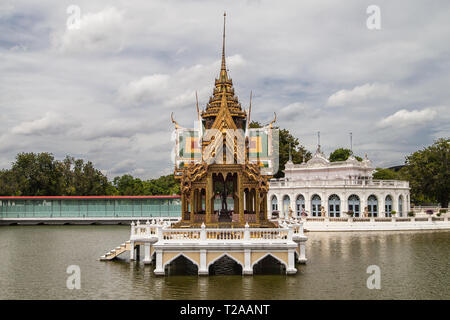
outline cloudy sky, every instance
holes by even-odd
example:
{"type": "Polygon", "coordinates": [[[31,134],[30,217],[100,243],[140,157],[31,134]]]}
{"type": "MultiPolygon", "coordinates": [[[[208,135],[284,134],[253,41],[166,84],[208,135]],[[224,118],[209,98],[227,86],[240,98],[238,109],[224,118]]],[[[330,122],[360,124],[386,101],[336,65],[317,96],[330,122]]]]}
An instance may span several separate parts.
{"type": "Polygon", "coordinates": [[[450,5],[449,1],[265,1],[90,1],[2,0],[0,6],[0,167],[8,168],[18,152],[52,152],[59,160],[67,154],[91,161],[111,178],[126,172],[146,179],[173,171],[170,112],[182,126],[191,127],[196,117],[195,90],[199,93],[201,107],[205,106],[219,71],[223,15],[227,11],[227,64],[242,105],[247,109],[250,91],[253,90],[252,118],[265,124],[272,119],[273,110],[277,112],[279,126],[289,129],[308,150],[315,151],[317,130],[321,132],[321,144],[327,154],[339,147],[349,147],[349,132],[353,132],[354,152],[359,155],[367,154],[377,167],[402,164],[406,155],[432,143],[437,138],[450,136],[450,5]],[[367,7],[374,4],[380,8],[381,30],[367,29],[367,7]],[[72,4],[80,9],[80,20],[72,19],[76,14],[72,4]]]}

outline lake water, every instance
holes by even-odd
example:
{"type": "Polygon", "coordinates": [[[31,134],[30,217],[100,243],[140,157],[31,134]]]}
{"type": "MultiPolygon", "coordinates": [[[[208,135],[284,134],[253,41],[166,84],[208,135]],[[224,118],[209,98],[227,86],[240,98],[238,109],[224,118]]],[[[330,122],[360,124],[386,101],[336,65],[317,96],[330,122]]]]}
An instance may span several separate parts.
{"type": "Polygon", "coordinates": [[[294,276],[276,275],[240,276],[182,276],[154,277],[152,266],[144,266],[141,261],[129,263],[128,256],[115,261],[102,262],[98,260],[101,255],[127,240],[129,236],[129,226],[2,226],[0,230],[0,299],[450,299],[450,231],[410,232],[360,232],[308,233],[307,252],[308,264],[297,266],[299,272],[294,276]],[[69,265],[79,265],[81,272],[81,289],[69,290],[66,286],[67,275],[66,270],[69,265]],[[366,282],[369,276],[366,272],[369,265],[378,265],[381,271],[381,289],[367,289],[366,282]]]}

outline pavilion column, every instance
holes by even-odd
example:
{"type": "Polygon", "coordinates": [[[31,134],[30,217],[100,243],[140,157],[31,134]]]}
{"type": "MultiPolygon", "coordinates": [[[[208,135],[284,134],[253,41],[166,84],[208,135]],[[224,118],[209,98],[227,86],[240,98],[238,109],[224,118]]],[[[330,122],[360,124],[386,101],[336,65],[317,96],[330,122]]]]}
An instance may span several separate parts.
{"type": "Polygon", "coordinates": [[[244,192],[242,184],[242,178],[241,173],[238,173],[237,180],[239,200],[239,221],[242,225],[243,224],[245,223],[244,210],[244,205],[243,200],[244,196],[244,192]]]}
{"type": "Polygon", "coordinates": [[[207,176],[206,196],[205,203],[206,219],[206,223],[211,223],[212,203],[212,196],[213,190],[212,175],[210,172],[207,176]]]}
{"type": "Polygon", "coordinates": [[[193,223],[194,223],[195,207],[195,189],[193,190],[191,190],[190,197],[190,222],[193,223]]]}
{"type": "Polygon", "coordinates": [[[261,200],[259,194],[259,193],[255,188],[255,206],[256,222],[259,223],[260,221],[260,210],[261,200]]]}
{"type": "Polygon", "coordinates": [[[250,195],[248,191],[244,190],[245,203],[244,212],[247,211],[248,214],[250,210],[250,195]]]}
{"type": "Polygon", "coordinates": [[[187,220],[185,219],[186,217],[186,195],[184,194],[183,193],[181,202],[182,216],[182,220],[187,220]]]}
{"type": "Polygon", "coordinates": [[[196,206],[196,212],[199,213],[201,211],[202,203],[201,188],[197,189],[196,206]]]}
{"type": "Polygon", "coordinates": [[[266,192],[264,195],[263,203],[262,201],[263,205],[263,218],[264,220],[268,220],[268,196],[266,192]]]}

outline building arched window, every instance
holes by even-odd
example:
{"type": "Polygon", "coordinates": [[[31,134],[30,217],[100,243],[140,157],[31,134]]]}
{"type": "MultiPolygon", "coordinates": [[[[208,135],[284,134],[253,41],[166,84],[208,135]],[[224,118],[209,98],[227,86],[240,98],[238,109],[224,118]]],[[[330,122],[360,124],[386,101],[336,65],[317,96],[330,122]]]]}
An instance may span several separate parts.
{"type": "Polygon", "coordinates": [[[272,207],[272,211],[278,211],[278,201],[276,196],[274,195],[272,198],[271,203],[272,207]]]}
{"type": "Polygon", "coordinates": [[[319,195],[315,194],[311,199],[311,212],[312,216],[320,216],[321,208],[321,199],[319,195]]]}
{"type": "Polygon", "coordinates": [[[403,215],[403,197],[404,196],[400,195],[398,201],[398,213],[401,218],[403,215]]]}
{"type": "Polygon", "coordinates": [[[374,195],[370,195],[368,198],[368,209],[369,217],[377,217],[378,215],[378,201],[376,196],[374,195]]]}
{"type": "Polygon", "coordinates": [[[354,194],[348,198],[348,211],[353,211],[354,213],[354,217],[359,217],[360,215],[360,197],[354,194]]]}
{"type": "Polygon", "coordinates": [[[329,212],[329,217],[340,217],[340,198],[335,193],[328,198],[329,212]]]}
{"type": "Polygon", "coordinates": [[[298,195],[297,199],[296,200],[296,212],[297,216],[301,216],[301,214],[305,209],[305,199],[303,195],[298,195]]]}
{"type": "Polygon", "coordinates": [[[288,217],[289,213],[290,201],[290,199],[288,195],[285,195],[283,198],[282,209],[283,217],[288,217]]]}
{"type": "Polygon", "coordinates": [[[386,195],[385,202],[385,211],[386,217],[391,217],[392,205],[392,198],[389,194],[387,197],[386,195]]]}

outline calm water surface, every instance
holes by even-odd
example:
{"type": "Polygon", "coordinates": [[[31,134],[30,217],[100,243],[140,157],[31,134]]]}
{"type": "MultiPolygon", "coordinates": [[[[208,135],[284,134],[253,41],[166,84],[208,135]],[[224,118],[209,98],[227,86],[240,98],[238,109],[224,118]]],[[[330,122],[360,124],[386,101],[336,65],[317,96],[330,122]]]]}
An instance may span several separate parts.
{"type": "Polygon", "coordinates": [[[152,266],[144,266],[142,262],[128,262],[128,256],[116,261],[102,262],[98,261],[99,256],[129,239],[129,226],[2,226],[0,230],[0,299],[450,299],[450,231],[416,232],[382,232],[308,233],[307,252],[308,264],[296,266],[300,271],[294,276],[275,275],[245,276],[212,276],[208,277],[186,276],[154,277],[152,266]],[[381,270],[381,290],[370,290],[365,286],[368,275],[365,271],[369,265],[378,265],[381,270]],[[67,270],[68,265],[79,265],[81,270],[81,290],[66,289],[67,270]]]}

